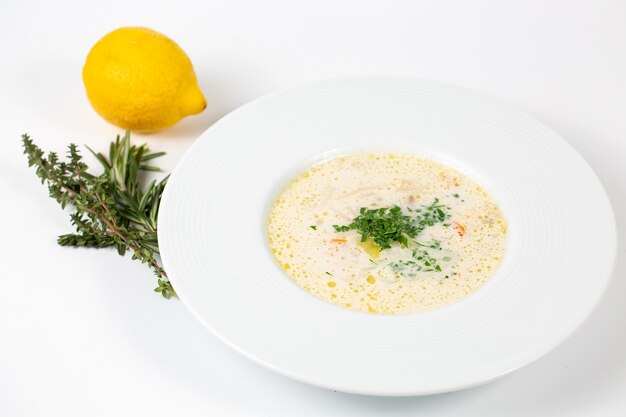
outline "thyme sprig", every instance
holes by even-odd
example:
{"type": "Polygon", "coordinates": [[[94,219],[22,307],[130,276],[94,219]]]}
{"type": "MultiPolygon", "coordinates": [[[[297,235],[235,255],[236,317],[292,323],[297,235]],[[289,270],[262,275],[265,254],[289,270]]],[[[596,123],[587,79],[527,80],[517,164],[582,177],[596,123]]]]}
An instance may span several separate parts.
{"type": "Polygon", "coordinates": [[[128,251],[132,253],[132,258],[149,265],[157,277],[158,287],[154,290],[166,298],[176,294],[158,260],[157,221],[160,201],[168,176],[160,181],[152,180],[144,190],[141,171],[160,171],[157,167],[148,164],[152,159],[162,156],[164,152],[150,153],[146,144],[139,146],[131,145],[128,130],[123,137],[118,136],[110,145],[108,158],[87,148],[103,166],[103,172],[99,176],[90,173],[76,145],[72,143],[68,146],[67,161],[60,161],[56,152],[50,152],[46,155],[31,139],[27,134],[22,135],[22,144],[30,166],[34,166],[42,183],[47,185],[50,197],[56,200],[62,207],[71,206],[76,209],[69,217],[77,232],[59,236],[57,242],[62,246],[105,248],[113,246],[121,256],[128,251]]]}

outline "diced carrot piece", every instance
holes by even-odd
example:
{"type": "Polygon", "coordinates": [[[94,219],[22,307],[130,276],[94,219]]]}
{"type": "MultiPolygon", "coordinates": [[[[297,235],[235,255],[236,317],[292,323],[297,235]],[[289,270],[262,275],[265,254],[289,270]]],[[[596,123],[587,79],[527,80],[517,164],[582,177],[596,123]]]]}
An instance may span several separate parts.
{"type": "Polygon", "coordinates": [[[466,230],[465,226],[464,226],[457,222],[452,222],[453,226],[453,229],[455,229],[459,235],[459,236],[463,236],[465,234],[466,230]]]}
{"type": "Polygon", "coordinates": [[[332,243],[344,244],[347,243],[347,239],[345,238],[334,238],[329,241],[332,243]]]}

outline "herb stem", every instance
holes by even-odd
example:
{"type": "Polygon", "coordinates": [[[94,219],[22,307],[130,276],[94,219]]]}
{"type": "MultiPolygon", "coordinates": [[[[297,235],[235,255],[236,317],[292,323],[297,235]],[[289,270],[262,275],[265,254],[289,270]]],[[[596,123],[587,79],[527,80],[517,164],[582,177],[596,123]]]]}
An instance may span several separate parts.
{"type": "Polygon", "coordinates": [[[68,162],[60,162],[55,152],[49,152],[46,156],[42,150],[34,144],[28,135],[22,135],[24,151],[28,158],[28,164],[35,167],[37,176],[46,184],[52,197],[64,208],[68,204],[74,206],[77,211],[69,215],[77,233],[59,236],[58,243],[63,246],[93,247],[98,248],[115,246],[121,256],[129,249],[133,258],[149,265],[158,279],[158,287],[154,289],[166,298],[172,295],[176,295],[163,268],[156,259],[159,252],[156,229],[158,208],[168,177],[159,182],[153,181],[144,189],[139,176],[140,171],[159,171],[156,167],[145,165],[147,161],[162,155],[164,153],[150,153],[146,145],[138,146],[130,145],[130,135],[128,130],[123,138],[118,137],[111,143],[109,153],[110,161],[103,155],[88,148],[104,168],[104,173],[98,176],[89,174],[76,145],[69,144],[68,162]]]}

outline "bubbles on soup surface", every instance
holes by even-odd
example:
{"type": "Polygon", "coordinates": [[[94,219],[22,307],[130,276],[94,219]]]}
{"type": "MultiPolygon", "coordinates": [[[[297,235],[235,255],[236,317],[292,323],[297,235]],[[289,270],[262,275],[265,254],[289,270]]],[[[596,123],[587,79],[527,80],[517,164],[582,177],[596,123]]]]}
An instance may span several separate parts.
{"type": "Polygon", "coordinates": [[[269,218],[268,237],[271,250],[280,267],[301,287],[324,300],[343,307],[366,312],[389,314],[426,310],[445,305],[467,296],[489,280],[504,254],[506,239],[506,223],[497,205],[482,188],[459,172],[436,162],[409,155],[385,154],[361,154],[335,158],[313,167],[296,178],[283,190],[274,203],[269,218]]]}

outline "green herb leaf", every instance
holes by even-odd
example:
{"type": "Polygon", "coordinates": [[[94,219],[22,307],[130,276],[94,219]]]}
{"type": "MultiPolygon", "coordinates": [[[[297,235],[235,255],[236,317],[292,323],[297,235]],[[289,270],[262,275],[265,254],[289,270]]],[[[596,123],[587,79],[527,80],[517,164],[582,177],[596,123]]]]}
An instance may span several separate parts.
{"type": "Polygon", "coordinates": [[[168,178],[152,182],[143,190],[141,171],[154,171],[159,169],[144,163],[165,154],[163,152],[151,153],[146,145],[136,146],[130,144],[130,134],[128,130],[122,139],[118,136],[110,145],[109,158],[88,148],[102,166],[103,173],[97,176],[88,172],[88,166],[84,163],[76,145],[71,143],[68,147],[68,161],[60,162],[56,153],[51,152],[46,156],[27,134],[22,135],[22,144],[30,166],[34,167],[42,183],[47,185],[50,196],[64,208],[69,205],[77,210],[70,215],[70,221],[77,233],[58,236],[58,244],[62,246],[89,247],[98,248],[115,247],[120,255],[130,252],[133,258],[149,265],[157,277],[158,287],[153,290],[168,298],[176,294],[162,267],[158,262],[157,219],[160,200],[168,178]]]}
{"type": "MultiPolygon", "coordinates": [[[[439,204],[439,199],[435,198],[431,205],[410,211],[414,215],[406,215],[399,206],[395,206],[370,209],[363,207],[359,210],[359,214],[349,225],[332,225],[336,232],[345,232],[356,229],[361,235],[361,241],[366,241],[369,236],[382,250],[391,248],[391,243],[396,242],[403,247],[409,247],[409,239],[414,239],[426,228],[449,219],[450,215],[445,210],[450,209],[446,206],[439,204]]],[[[436,242],[432,249],[440,249],[439,242],[436,242]]]]}

